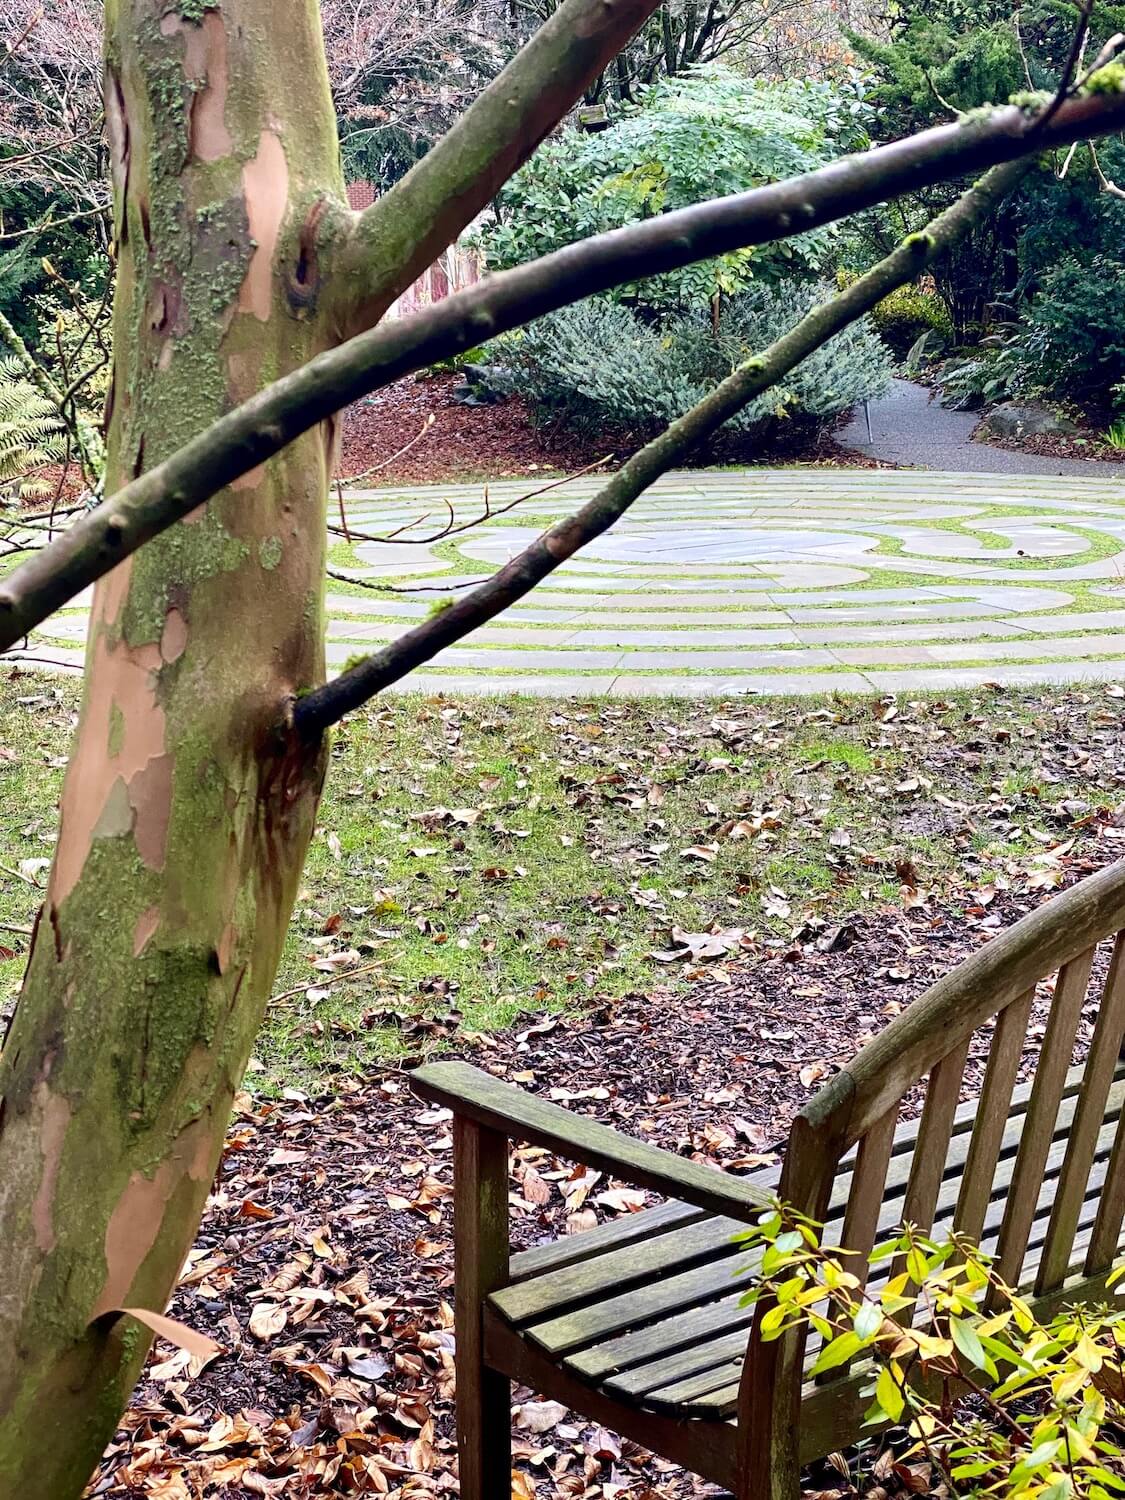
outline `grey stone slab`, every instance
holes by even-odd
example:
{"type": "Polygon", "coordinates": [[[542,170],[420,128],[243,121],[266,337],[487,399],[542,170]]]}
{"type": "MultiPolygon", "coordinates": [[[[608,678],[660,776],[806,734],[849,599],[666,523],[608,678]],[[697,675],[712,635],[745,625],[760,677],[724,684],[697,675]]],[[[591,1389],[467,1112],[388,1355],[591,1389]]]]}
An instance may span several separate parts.
{"type": "Polygon", "coordinates": [[[33,640],[46,638],[55,640],[85,642],[88,628],[88,617],[84,614],[75,615],[70,614],[63,616],[53,616],[33,633],[33,640]]]}
{"type": "Polygon", "coordinates": [[[949,602],[926,602],[917,604],[902,604],[893,606],[867,608],[860,605],[830,609],[801,608],[788,611],[797,624],[864,623],[890,623],[899,620],[953,620],[995,616],[1001,613],[999,607],[983,604],[949,602]]]}
{"type": "MultiPolygon", "coordinates": [[[[672,630],[620,628],[616,630],[592,628],[571,632],[567,639],[568,643],[601,646],[615,645],[624,648],[664,647],[675,650],[683,648],[697,649],[712,646],[734,646],[749,650],[799,644],[797,633],[790,628],[764,629],[712,628],[693,625],[689,628],[672,630]]],[[[536,641],[542,632],[536,632],[536,641]]],[[[525,632],[523,639],[529,638],[525,632]]]]}
{"type": "Polygon", "coordinates": [[[1125,629],[1125,610],[1115,611],[1101,611],[1077,612],[1062,615],[1048,616],[1023,615],[1018,622],[1021,629],[1041,635],[1056,634],[1069,634],[1083,630],[1102,631],[1116,627],[1125,629]]]}
{"type": "MultiPolygon", "coordinates": [[[[1031,613],[1068,607],[1072,601],[1072,594],[1062,589],[1047,587],[998,586],[979,583],[974,583],[966,590],[973,599],[1018,613],[1031,613]]],[[[947,598],[964,596],[964,590],[934,587],[926,591],[929,594],[947,598]]]]}
{"type": "MultiPolygon", "coordinates": [[[[800,590],[772,593],[769,600],[780,608],[789,609],[804,606],[816,607],[836,602],[858,605],[861,601],[863,606],[886,604],[911,603],[927,599],[945,603],[949,598],[950,590],[921,584],[910,588],[871,588],[858,592],[854,590],[800,590]]],[[[976,594],[977,590],[966,587],[964,594],[976,594]]]]}
{"type": "Polygon", "coordinates": [[[2,659],[5,666],[19,665],[31,670],[37,669],[54,672],[82,673],[85,662],[85,652],[62,647],[56,647],[46,643],[33,643],[26,649],[5,652],[2,659]]]}
{"type": "Polygon", "coordinates": [[[782,667],[796,671],[808,668],[834,666],[838,657],[831,651],[793,647],[788,649],[753,648],[741,651],[693,649],[682,651],[637,650],[625,652],[620,659],[620,670],[627,671],[665,670],[683,668],[705,672],[749,671],[762,668],[782,667]]]}
{"type": "Polygon", "coordinates": [[[1125,658],[1100,662],[1063,662],[1014,666],[1003,664],[987,668],[932,669],[870,671],[870,685],[878,692],[933,692],[996,683],[1007,686],[1028,686],[1071,683],[1082,681],[1120,682],[1125,680],[1125,658]]]}
{"type": "MultiPolygon", "coordinates": [[[[644,601],[636,601],[637,608],[627,607],[635,601],[606,601],[606,609],[569,618],[568,622],[588,636],[597,631],[614,634],[605,617],[607,613],[622,616],[621,628],[636,634],[651,628],[663,634],[662,628],[671,625],[689,625],[694,629],[735,629],[744,633],[748,628],[774,626],[783,631],[791,629],[791,624],[784,612],[748,609],[742,600],[735,598],[727,601],[729,607],[726,611],[691,608],[679,602],[663,610],[646,609],[644,601]]],[[[708,599],[708,603],[721,606],[724,601],[708,599]]],[[[777,635],[777,630],[770,630],[769,635],[777,635]]]]}
{"type": "Polygon", "coordinates": [[[645,677],[625,674],[616,678],[610,690],[612,697],[722,697],[752,694],[774,695],[844,693],[871,693],[871,683],[862,674],[838,671],[824,674],[798,673],[719,675],[660,676],[645,677]]]}
{"type": "MultiPolygon", "coordinates": [[[[623,654],[616,651],[559,650],[523,651],[472,645],[473,637],[468,636],[468,645],[448,648],[433,658],[434,664],[446,668],[484,669],[514,673],[557,670],[561,672],[610,672],[616,669],[623,654]]],[[[356,654],[356,649],[344,643],[330,643],[326,648],[328,661],[336,666],[356,654]]]]}
{"type": "MultiPolygon", "coordinates": [[[[718,595],[708,592],[665,595],[646,594],[638,598],[627,596],[585,596],[581,598],[582,611],[576,615],[564,615],[562,611],[550,611],[554,620],[566,618],[572,624],[606,626],[608,615],[612,624],[618,617],[630,625],[662,625],[669,621],[686,620],[709,622],[714,624],[765,625],[776,623],[787,627],[791,622],[782,610],[758,607],[769,601],[750,595],[718,595]]],[[[548,596],[557,601],[560,595],[548,596]]]]}
{"type": "Polygon", "coordinates": [[[931,663],[947,665],[959,662],[1028,661],[1044,657],[1079,661],[1085,657],[1110,655],[1125,648],[1121,636],[1087,636],[1069,640],[1054,638],[1044,640],[1028,639],[973,645],[959,644],[838,648],[835,654],[842,663],[862,667],[876,667],[886,664],[931,663]]]}
{"type": "Polygon", "coordinates": [[[327,594],[326,609],[331,613],[361,615],[374,615],[415,619],[428,614],[428,606],[420,601],[400,599],[379,595],[356,596],[337,594],[327,594]]]}
{"type": "Polygon", "coordinates": [[[503,695],[592,699],[604,697],[610,693],[615,680],[612,676],[592,677],[557,675],[514,674],[494,677],[421,669],[387,689],[402,694],[419,693],[428,695],[442,693],[452,696],[496,696],[503,695]]]}
{"type": "MultiPolygon", "coordinates": [[[[477,646],[529,646],[538,649],[564,646],[570,643],[593,646],[608,643],[594,642],[568,628],[557,629],[547,628],[521,629],[516,626],[483,626],[465,638],[477,646]]],[[[363,644],[394,640],[416,626],[417,622],[376,623],[355,623],[336,619],[329,622],[326,638],[331,641],[350,641],[363,644]]]]}
{"type": "Polygon", "coordinates": [[[801,628],[796,631],[797,639],[804,645],[842,646],[886,643],[919,642],[926,643],[938,638],[945,639],[990,641],[997,637],[1014,634],[1021,629],[1019,623],[1006,619],[992,621],[951,621],[941,620],[928,624],[898,623],[880,626],[856,625],[813,629],[801,628]]]}

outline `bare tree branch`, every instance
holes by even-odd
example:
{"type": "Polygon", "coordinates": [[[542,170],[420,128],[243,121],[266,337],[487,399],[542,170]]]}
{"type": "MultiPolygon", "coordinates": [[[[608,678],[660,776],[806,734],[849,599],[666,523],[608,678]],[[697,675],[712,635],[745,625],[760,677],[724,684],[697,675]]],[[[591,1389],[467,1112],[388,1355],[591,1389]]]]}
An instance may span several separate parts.
{"type": "Polygon", "coordinates": [[[607,465],[614,455],[608,454],[567,475],[554,479],[499,506],[493,506],[490,499],[488,485],[484,484],[482,510],[466,519],[458,520],[452,502],[443,500],[447,513],[447,521],[440,529],[425,536],[408,535],[429,518],[429,513],[413,519],[389,533],[382,535],[367,533],[348,526],[341,504],[341,526],[329,523],[328,531],[335,535],[342,535],[349,541],[355,540],[380,544],[431,545],[450,536],[462,534],[511,511],[527,502],[607,465]]]}
{"type": "Polygon", "coordinates": [[[1071,40],[1071,44],[1055,95],[1037,122],[1037,130],[1046,128],[1075,88],[1075,81],[1081,67],[1089,37],[1089,29],[1094,0],[1082,0],[1078,25],[1071,40]]]}
{"type": "MultiPolygon", "coordinates": [[[[807,175],[667,214],[572,245],[530,264],[496,275],[401,322],[382,325],[322,355],[257,394],[176,452],[172,457],[131,483],[9,576],[0,589],[0,651],[7,648],[144,543],[343,406],[399,378],[591,294],[737,248],[783,238],[832,221],[896,195],[1019,157],[1027,151],[1036,116],[1010,105],[832,163],[807,175]]],[[[1117,131],[1125,124],[1125,94],[1101,92],[1065,102],[1045,131],[1034,133],[1035,151],[1117,131]]]]}
{"type": "Polygon", "coordinates": [[[1101,189],[1111,196],[1121,199],[1125,199],[1125,191],[1113,181],[1107,177],[1101,165],[1093,142],[1087,142],[1094,170],[1101,189]]]}
{"type": "Polygon", "coordinates": [[[438,653],[507,609],[592,539],[605,532],[654,481],[689,454],[695,446],[849,324],[867,312],[893,290],[916,277],[921,270],[991,212],[1029,168],[1019,161],[995,168],[922,232],[914,235],[850,287],[806,315],[790,332],[733,372],[704,399],[633,456],[584,507],[547,531],[480,587],[407,632],[325,686],[295,702],[292,712],[298,733],[310,739],[438,653]]]}

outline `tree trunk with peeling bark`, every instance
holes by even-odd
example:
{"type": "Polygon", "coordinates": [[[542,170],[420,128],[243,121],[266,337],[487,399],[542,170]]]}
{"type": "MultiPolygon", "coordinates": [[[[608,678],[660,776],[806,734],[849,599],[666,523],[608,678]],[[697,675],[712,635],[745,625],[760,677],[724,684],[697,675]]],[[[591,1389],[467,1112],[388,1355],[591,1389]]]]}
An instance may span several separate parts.
{"type": "MultiPolygon", "coordinates": [[[[0,1056],[0,1500],[79,1496],[124,1407],[187,1252],[221,1153],[224,1131],[271,988],[314,821],[325,767],[324,727],[302,732],[293,705],[322,684],[325,506],[335,444],[335,419],[283,422],[263,411],[234,444],[204,436],[202,458],[173,488],[185,503],[216,452],[229,469],[173,527],[154,526],[142,551],[111,505],[87,518],[100,562],[88,641],[84,702],[63,792],[59,840],[18,1006],[0,1056]]],[[[124,493],[201,435],[221,432],[220,419],[374,321],[489,200],[649,15],[658,0],[568,0],[412,173],[363,215],[346,208],[317,0],[106,0],[106,111],[113,169],[118,267],[106,493],[124,493]]],[[[335,412],[339,398],[316,407],[316,375],[302,409],[335,412]]],[[[464,336],[477,343],[488,322],[476,316],[464,336]]]]}
{"type": "MultiPolygon", "coordinates": [[[[324,510],[334,436],[326,427],[308,434],[117,568],[96,588],[81,722],[65,782],[58,847],[20,1003],[0,1061],[0,1262],[0,1496],[60,1498],[78,1493],[102,1452],[141,1368],[150,1334],[120,1308],[163,1310],[192,1240],[220,1154],[229,1113],[269,994],[315,816],[324,752],[282,731],[287,703],[323,679],[324,510]]],[[[345,233],[338,151],[316,0],[243,0],[220,7],[198,1],[108,0],[107,108],[114,165],[119,278],[109,439],[108,492],[161,460],[231,407],[336,341],[318,293],[335,221],[345,233]]]]}

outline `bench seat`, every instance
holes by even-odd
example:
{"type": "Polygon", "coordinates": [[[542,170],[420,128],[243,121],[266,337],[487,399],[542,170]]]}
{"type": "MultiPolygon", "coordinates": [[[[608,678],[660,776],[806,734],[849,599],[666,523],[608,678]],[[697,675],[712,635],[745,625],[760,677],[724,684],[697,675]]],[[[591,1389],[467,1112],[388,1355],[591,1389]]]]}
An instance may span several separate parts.
{"type": "MultiPolygon", "coordinates": [[[[510,1284],[488,1297],[488,1311],[574,1376],[618,1402],[678,1419],[729,1420],[735,1415],[741,1373],[754,1313],[740,1304],[742,1293],[754,1283],[754,1265],[735,1239],[743,1225],[674,1200],[584,1233],[513,1255],[510,1262],[510,1284]]],[[[1072,1068],[1065,1084],[1021,1280],[1029,1288],[1035,1275],[1083,1074],[1082,1068],[1072,1068]]],[[[1107,1102],[1072,1253],[1072,1271],[1079,1274],[1125,1094],[1125,1063],[1119,1062],[1107,1102]]],[[[951,1228],[978,1100],[962,1104],[955,1118],[932,1232],[939,1237],[951,1228]]],[[[995,1246],[1031,1086],[1015,1090],[981,1242],[986,1250],[995,1246]]],[[[891,1234],[902,1221],[904,1196],[918,1125],[917,1117],[897,1127],[880,1218],[880,1233],[891,1234]]],[[[806,1392],[804,1406],[810,1454],[821,1441],[814,1408],[831,1406],[838,1394],[832,1387],[856,1383],[851,1374],[806,1392]]],[[[836,1184],[826,1224],[826,1243],[836,1242],[849,1194],[854,1153],[848,1154],[836,1184]]],[[[750,1178],[768,1192],[777,1187],[779,1166],[750,1178]]],[[[887,1275],[886,1266],[873,1270],[872,1287],[887,1275]]],[[[806,1359],[816,1358],[814,1335],[806,1359]]]]}

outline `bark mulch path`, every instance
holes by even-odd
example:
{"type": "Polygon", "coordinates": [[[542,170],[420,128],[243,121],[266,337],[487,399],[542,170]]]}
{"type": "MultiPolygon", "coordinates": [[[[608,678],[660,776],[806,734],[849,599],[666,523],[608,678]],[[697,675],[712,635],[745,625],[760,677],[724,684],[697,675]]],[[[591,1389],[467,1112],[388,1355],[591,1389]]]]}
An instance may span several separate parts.
{"type": "MultiPolygon", "coordinates": [[[[398,452],[418,434],[431,414],[435,421],[415,445],[365,481],[380,486],[396,483],[418,484],[531,475],[544,470],[573,472],[612,455],[619,461],[640,446],[646,436],[623,429],[594,435],[534,424],[528,406],[518,395],[493,405],[465,406],[452,399],[452,391],[464,382],[458,374],[440,374],[406,378],[349,408],[344,424],[343,447],[338,472],[345,479],[364,474],[398,452]]],[[[839,448],[827,433],[816,440],[796,439],[790,447],[773,446],[765,453],[759,444],[725,438],[700,452],[698,463],[773,463],[790,460],[853,467],[885,467],[839,448]]]]}
{"type": "MultiPolygon", "coordinates": [[[[121,1430],[90,1489],[98,1496],[225,1500],[248,1494],[295,1496],[386,1494],[403,1500],[454,1493],[450,1120],[447,1112],[419,1103],[408,1087],[409,1058],[403,1066],[317,1099],[292,1091],[268,1103],[241,1094],[205,1219],[171,1312],[221,1342],[225,1351],[199,1371],[184,1352],[159,1344],[121,1430]]],[[[421,1052],[440,1038],[452,1054],[682,1154],[738,1172],[771,1163],[795,1110],[838,1066],[928,984],[1040,898],[1027,891],[956,916],[936,909],[857,917],[840,927],[809,933],[770,959],[703,978],[679,995],[662,988],[574,1018],[545,1017],[509,1034],[478,1036],[463,1033],[456,1011],[415,1021],[407,1040],[421,1052]]],[[[682,1500],[718,1492],[528,1391],[516,1392],[516,1498],[682,1500]]],[[[651,1202],[644,1194],[524,1147],[513,1154],[512,1238],[522,1246],[583,1229],[651,1202]]],[[[920,1488],[919,1476],[874,1450],[851,1469],[862,1493],[884,1497],[920,1488]]],[[[1096,839],[1068,860],[1067,882],[1115,856],[1114,841],[1096,839]]],[[[831,1497],[857,1493],[830,1463],[809,1474],[809,1488],[831,1497]]],[[[970,1090],[979,1082],[979,1059],[967,1071],[970,1090]]]]}

